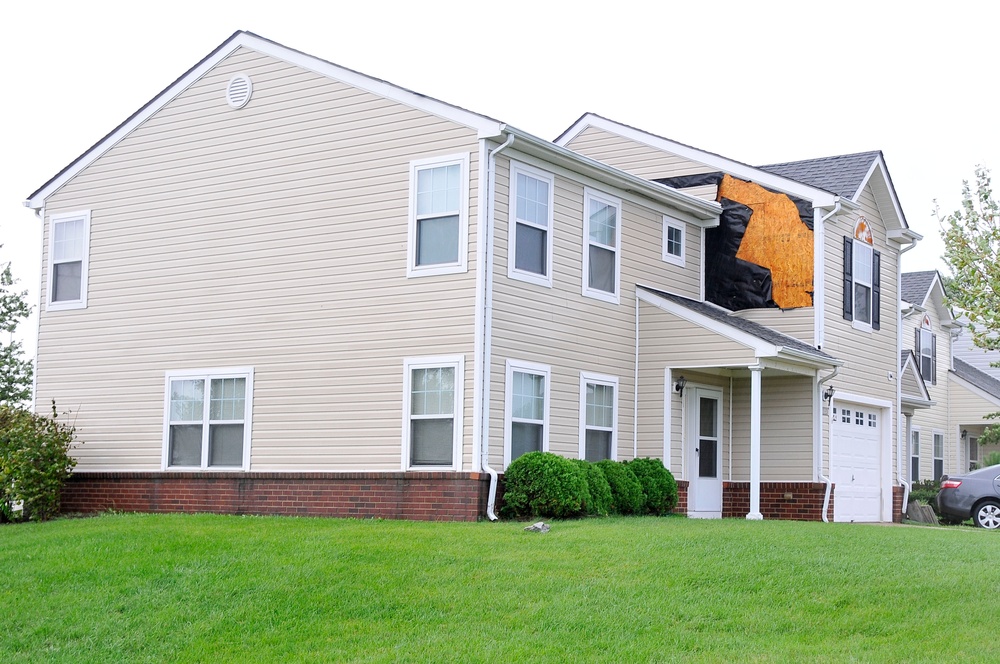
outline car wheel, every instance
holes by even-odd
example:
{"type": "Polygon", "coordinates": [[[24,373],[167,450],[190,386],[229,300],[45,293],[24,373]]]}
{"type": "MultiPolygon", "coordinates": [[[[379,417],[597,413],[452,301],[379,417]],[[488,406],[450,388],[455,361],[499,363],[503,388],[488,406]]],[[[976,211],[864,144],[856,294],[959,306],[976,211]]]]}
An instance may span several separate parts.
{"type": "Polygon", "coordinates": [[[1000,503],[993,501],[987,501],[978,506],[973,513],[973,517],[975,525],[986,529],[996,529],[1000,528],[1000,503]]]}

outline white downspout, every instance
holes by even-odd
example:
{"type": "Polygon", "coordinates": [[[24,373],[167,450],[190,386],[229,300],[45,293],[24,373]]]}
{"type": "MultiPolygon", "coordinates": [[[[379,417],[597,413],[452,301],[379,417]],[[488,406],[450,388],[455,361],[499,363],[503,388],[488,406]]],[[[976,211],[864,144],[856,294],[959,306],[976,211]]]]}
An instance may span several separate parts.
{"type": "Polygon", "coordinates": [[[640,301],[636,292],[635,303],[635,337],[634,360],[634,381],[633,426],[633,459],[637,458],[638,454],[638,388],[639,366],[639,307],[640,301]]]}
{"type": "MultiPolygon", "coordinates": [[[[897,480],[904,491],[902,499],[901,511],[905,516],[911,484],[903,478],[903,462],[902,453],[904,445],[903,438],[909,432],[901,430],[897,420],[897,480]]],[[[902,325],[899,302],[899,287],[902,272],[901,255],[917,246],[914,240],[904,248],[901,248],[897,257],[897,299],[896,306],[897,340],[896,358],[900,357],[902,349],[902,325]]],[[[900,369],[896,370],[896,396],[897,412],[901,414],[901,382],[900,369]]],[[[910,420],[904,416],[904,421],[910,420]]]]}
{"type": "MultiPolygon", "coordinates": [[[[832,487],[832,480],[823,474],[822,418],[823,385],[838,374],[840,367],[834,367],[833,371],[824,378],[817,380],[816,392],[814,398],[814,453],[816,457],[815,471],[819,480],[825,483],[826,487],[824,497],[822,512],[822,522],[829,522],[828,513],[829,503],[832,487]]],[[[832,398],[830,405],[832,409],[832,398]]]]}
{"type": "Polygon", "coordinates": [[[490,392],[489,388],[491,356],[491,340],[493,287],[493,226],[495,210],[495,156],[514,142],[514,135],[508,134],[507,140],[501,145],[489,152],[487,160],[487,207],[485,219],[485,227],[481,229],[481,233],[485,234],[484,261],[479,267],[483,275],[482,292],[482,336],[483,342],[480,378],[481,382],[477,387],[481,398],[480,407],[480,466],[490,477],[490,482],[487,506],[487,516],[491,522],[498,520],[495,511],[496,494],[498,482],[498,474],[489,464],[489,452],[490,392]]]}

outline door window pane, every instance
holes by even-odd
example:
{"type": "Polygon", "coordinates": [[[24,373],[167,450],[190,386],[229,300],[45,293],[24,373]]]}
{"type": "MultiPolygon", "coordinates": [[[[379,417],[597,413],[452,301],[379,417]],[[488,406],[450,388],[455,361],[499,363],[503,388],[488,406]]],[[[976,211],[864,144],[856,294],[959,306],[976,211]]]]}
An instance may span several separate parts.
{"type": "Polygon", "coordinates": [[[700,399],[700,427],[699,432],[701,436],[718,437],[717,426],[717,413],[718,401],[713,398],[703,398],[700,399]]]}
{"type": "Polygon", "coordinates": [[[718,458],[717,451],[718,445],[717,441],[708,439],[701,439],[699,442],[699,477],[706,478],[713,478],[717,477],[717,464],[718,458]]]}

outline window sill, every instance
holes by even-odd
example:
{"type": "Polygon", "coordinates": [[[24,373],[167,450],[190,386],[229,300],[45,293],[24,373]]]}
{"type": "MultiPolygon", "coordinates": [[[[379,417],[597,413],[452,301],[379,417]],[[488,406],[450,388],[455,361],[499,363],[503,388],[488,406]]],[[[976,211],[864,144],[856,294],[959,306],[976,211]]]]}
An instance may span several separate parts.
{"type": "Polygon", "coordinates": [[[444,264],[442,265],[423,266],[417,267],[410,265],[407,269],[407,278],[414,278],[464,273],[469,272],[466,264],[444,264]]]}
{"type": "Polygon", "coordinates": [[[534,273],[517,270],[510,270],[507,275],[511,279],[533,284],[548,288],[553,288],[553,281],[551,276],[547,276],[534,273]]]}

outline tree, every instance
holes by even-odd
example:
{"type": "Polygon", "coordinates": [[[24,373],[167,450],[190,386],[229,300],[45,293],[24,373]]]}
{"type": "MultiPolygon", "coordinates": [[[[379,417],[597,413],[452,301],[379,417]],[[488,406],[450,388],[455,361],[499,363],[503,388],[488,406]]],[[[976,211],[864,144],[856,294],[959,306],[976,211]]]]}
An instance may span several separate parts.
{"type": "MultiPolygon", "coordinates": [[[[944,258],[953,275],[947,294],[948,303],[962,310],[970,321],[969,329],[974,345],[986,350],[1000,350],[1000,205],[993,195],[990,170],[978,165],[975,171],[975,192],[968,181],[962,181],[962,208],[942,218],[938,207],[934,211],[939,220],[945,247],[944,258]]],[[[981,445],[1000,441],[1000,424],[994,423],[989,425],[980,440],[981,445]]],[[[1000,413],[994,413],[986,417],[993,419],[1000,417],[1000,413]]]]}
{"type": "Polygon", "coordinates": [[[31,309],[27,302],[27,291],[15,291],[13,287],[17,282],[12,275],[10,263],[6,263],[0,271],[0,405],[15,405],[22,404],[30,399],[33,374],[33,367],[30,360],[25,359],[22,344],[14,339],[13,335],[19,324],[30,315],[31,309]]]}

